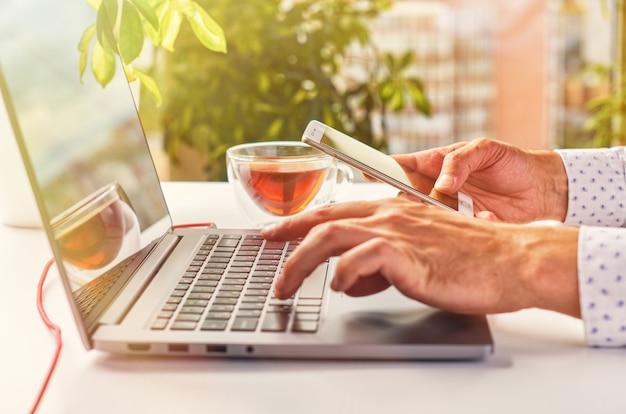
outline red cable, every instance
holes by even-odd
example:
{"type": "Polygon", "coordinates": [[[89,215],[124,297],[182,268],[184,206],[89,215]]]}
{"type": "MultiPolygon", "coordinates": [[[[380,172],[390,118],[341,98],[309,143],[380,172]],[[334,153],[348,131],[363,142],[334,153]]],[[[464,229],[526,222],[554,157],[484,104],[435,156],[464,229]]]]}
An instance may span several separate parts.
{"type": "MultiPolygon", "coordinates": [[[[56,345],[55,353],[50,367],[47,373],[30,413],[34,414],[39,406],[51,378],[55,370],[61,351],[63,345],[61,331],[60,327],[50,320],[43,306],[43,288],[47,276],[50,269],[55,262],[55,259],[50,259],[45,266],[43,270],[38,284],[36,301],[38,311],[42,320],[48,329],[53,333],[56,345]]],[[[208,222],[206,223],[194,223],[177,225],[173,228],[211,227],[213,227],[213,223],[208,222]]]]}
{"type": "Polygon", "coordinates": [[[53,333],[55,339],[56,347],[55,353],[50,367],[34,404],[30,412],[35,413],[47,388],[49,382],[56,367],[62,347],[62,339],[60,327],[52,322],[48,317],[43,305],[43,287],[48,273],[51,267],[55,263],[54,259],[50,259],[45,266],[40,278],[40,279],[37,289],[37,296],[36,300],[37,304],[37,308],[42,319],[47,328],[53,333]]]}
{"type": "Polygon", "coordinates": [[[174,229],[181,228],[185,228],[204,227],[212,227],[215,225],[214,224],[210,222],[206,222],[204,223],[194,223],[184,224],[174,225],[173,227],[174,229]]]}

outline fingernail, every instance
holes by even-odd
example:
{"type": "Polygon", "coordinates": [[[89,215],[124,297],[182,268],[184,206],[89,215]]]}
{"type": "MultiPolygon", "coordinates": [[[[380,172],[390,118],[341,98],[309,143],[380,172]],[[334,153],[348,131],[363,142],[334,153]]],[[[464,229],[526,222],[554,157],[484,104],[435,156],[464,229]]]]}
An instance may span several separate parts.
{"type": "Polygon", "coordinates": [[[446,174],[442,174],[437,180],[435,184],[435,188],[438,189],[444,189],[449,188],[453,186],[455,181],[453,176],[446,174]]]}
{"type": "Polygon", "coordinates": [[[263,234],[270,234],[274,232],[277,226],[277,224],[269,224],[260,229],[260,233],[263,234]]]}

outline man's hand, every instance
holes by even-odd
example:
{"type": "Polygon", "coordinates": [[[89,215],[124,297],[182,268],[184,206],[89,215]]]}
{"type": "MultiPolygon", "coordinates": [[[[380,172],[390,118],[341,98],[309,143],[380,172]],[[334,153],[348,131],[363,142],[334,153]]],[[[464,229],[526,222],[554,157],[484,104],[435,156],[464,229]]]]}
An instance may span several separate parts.
{"type": "Polygon", "coordinates": [[[406,296],[436,307],[458,312],[477,314],[507,312],[529,307],[541,307],[577,316],[579,312],[576,262],[578,229],[563,227],[547,229],[534,226],[513,225],[477,219],[402,198],[394,198],[376,201],[333,204],[286,220],[261,232],[268,240],[286,240],[305,237],[289,258],[275,287],[275,294],[282,299],[293,295],[308,275],[322,262],[333,256],[339,256],[335,276],[331,283],[333,289],[354,296],[371,295],[393,286],[406,296]]]}
{"type": "Polygon", "coordinates": [[[567,209],[567,179],[564,166],[559,155],[553,151],[526,151],[502,142],[485,139],[478,139],[467,143],[458,143],[448,146],[420,152],[393,156],[401,165],[415,186],[425,192],[431,192],[431,196],[451,204],[449,197],[453,196],[460,190],[472,197],[477,215],[514,223],[526,223],[531,221],[548,219],[564,221],[567,209]]]}

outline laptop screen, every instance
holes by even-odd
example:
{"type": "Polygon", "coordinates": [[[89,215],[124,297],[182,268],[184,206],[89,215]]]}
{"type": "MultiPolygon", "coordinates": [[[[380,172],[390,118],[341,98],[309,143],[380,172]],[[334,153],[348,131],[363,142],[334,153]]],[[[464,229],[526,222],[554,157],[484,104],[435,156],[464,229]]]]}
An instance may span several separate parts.
{"type": "Polygon", "coordinates": [[[167,209],[128,83],[119,64],[113,80],[104,88],[99,85],[89,69],[80,79],[78,45],[84,31],[96,22],[96,12],[83,1],[31,0],[1,0],[0,5],[0,79],[2,94],[29,171],[35,194],[57,258],[57,263],[70,277],[72,289],[76,291],[149,243],[170,227],[167,209]]]}

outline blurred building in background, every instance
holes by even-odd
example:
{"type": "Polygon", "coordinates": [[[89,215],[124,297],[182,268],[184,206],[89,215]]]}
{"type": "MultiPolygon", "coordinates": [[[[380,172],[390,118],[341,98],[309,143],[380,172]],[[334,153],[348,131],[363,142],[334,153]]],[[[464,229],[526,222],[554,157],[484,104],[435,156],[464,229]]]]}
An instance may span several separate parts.
{"type": "MultiPolygon", "coordinates": [[[[432,117],[424,116],[410,107],[400,113],[385,113],[389,136],[389,152],[394,153],[414,151],[481,136],[490,136],[493,132],[492,123],[493,103],[495,92],[493,35],[494,19],[492,10],[484,7],[455,7],[440,1],[402,1],[396,3],[391,10],[378,18],[372,26],[373,37],[379,49],[399,55],[410,49],[415,53],[415,61],[411,70],[424,82],[428,96],[433,108],[432,117]]],[[[354,64],[358,65],[365,58],[358,55],[359,51],[355,48],[354,64]]]]}
{"type": "MultiPolygon", "coordinates": [[[[413,70],[424,82],[433,107],[433,117],[426,117],[408,108],[400,114],[386,114],[389,131],[389,151],[393,153],[413,151],[480,137],[491,137],[529,148],[576,147],[590,145],[590,134],[583,126],[590,117],[586,107],[590,99],[608,93],[610,87],[607,79],[589,71],[596,63],[607,64],[611,58],[611,18],[602,14],[602,0],[510,0],[506,2],[495,0],[398,0],[390,11],[379,17],[372,26],[373,37],[380,49],[398,54],[410,49],[416,54],[413,70]]],[[[365,58],[355,49],[355,66],[365,58]]]]}

